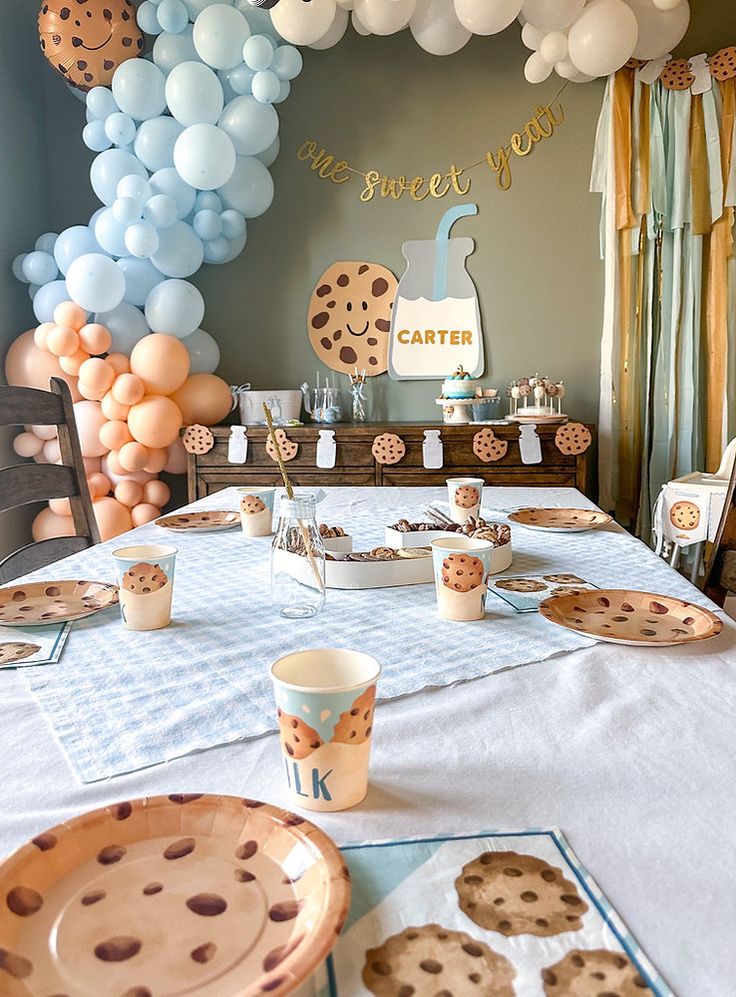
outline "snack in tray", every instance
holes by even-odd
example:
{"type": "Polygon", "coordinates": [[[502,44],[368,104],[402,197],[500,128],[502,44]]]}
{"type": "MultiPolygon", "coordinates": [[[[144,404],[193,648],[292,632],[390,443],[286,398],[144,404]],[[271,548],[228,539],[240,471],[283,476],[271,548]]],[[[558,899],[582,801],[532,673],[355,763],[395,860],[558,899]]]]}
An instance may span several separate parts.
{"type": "Polygon", "coordinates": [[[401,556],[397,550],[383,546],[379,546],[368,552],[353,552],[346,555],[345,560],[354,561],[367,561],[372,562],[381,561],[396,560],[401,556]]]}
{"type": "Polygon", "coordinates": [[[524,578],[510,578],[498,580],[494,583],[495,587],[508,591],[515,592],[528,593],[544,591],[547,587],[545,584],[534,579],[524,578]]]}
{"type": "Polygon", "coordinates": [[[319,525],[319,532],[322,538],[330,538],[345,537],[347,532],[340,526],[329,526],[323,523],[319,525]]]}
{"type": "Polygon", "coordinates": [[[419,546],[417,547],[400,548],[397,552],[400,557],[413,559],[414,558],[432,557],[432,548],[428,546],[419,546]]]}
{"type": "Polygon", "coordinates": [[[437,924],[430,924],[417,927],[409,927],[385,940],[381,946],[367,950],[362,975],[363,983],[375,997],[423,997],[427,995],[454,995],[458,997],[472,993],[482,997],[514,997],[513,979],[517,973],[508,959],[466,933],[452,930],[437,924]]]}
{"type": "MultiPolygon", "coordinates": [[[[579,930],[582,926],[582,916],[589,908],[579,895],[576,886],[564,877],[561,870],[534,856],[508,851],[487,851],[465,865],[455,882],[460,908],[475,923],[488,930],[497,931],[507,936],[526,934],[545,936],[579,930]]],[[[570,993],[562,989],[560,995],[570,993]]]]}
{"type": "Polygon", "coordinates": [[[566,997],[571,994],[581,997],[600,997],[604,994],[615,994],[619,997],[644,997],[653,993],[632,963],[623,953],[600,949],[590,950],[572,949],[558,962],[542,970],[541,975],[546,997],[566,997]]]}
{"type": "Polygon", "coordinates": [[[496,546],[502,546],[511,541],[511,530],[508,525],[488,522],[481,517],[469,517],[466,523],[461,525],[445,519],[442,515],[438,514],[437,522],[421,522],[413,523],[405,519],[401,519],[390,528],[403,533],[437,531],[443,530],[449,532],[461,533],[474,538],[488,540],[496,546]]]}
{"type": "MultiPolygon", "coordinates": [[[[398,532],[406,533],[413,532],[421,532],[434,531],[440,528],[437,524],[430,522],[420,522],[412,523],[405,519],[401,519],[391,527],[398,532]]],[[[456,523],[451,526],[446,528],[450,529],[454,528],[453,531],[459,529],[456,523]]]]}

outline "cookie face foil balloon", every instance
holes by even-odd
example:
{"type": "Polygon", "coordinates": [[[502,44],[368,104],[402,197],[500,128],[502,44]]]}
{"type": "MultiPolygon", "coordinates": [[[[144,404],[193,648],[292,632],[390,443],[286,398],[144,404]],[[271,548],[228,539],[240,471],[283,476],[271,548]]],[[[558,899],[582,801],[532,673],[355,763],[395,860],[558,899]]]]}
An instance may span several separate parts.
{"type": "Polygon", "coordinates": [[[143,38],[137,24],[132,0],[44,0],[39,14],[38,23],[41,48],[53,68],[71,85],[85,92],[96,86],[109,86],[115,71],[122,62],[140,55],[143,47],[143,38]]]}
{"type": "Polygon", "coordinates": [[[310,299],[308,315],[308,332],[311,344],[316,354],[330,369],[344,373],[365,370],[366,376],[374,376],[386,372],[391,313],[398,284],[396,277],[384,266],[374,263],[341,261],[330,266],[320,277],[310,299]]]}

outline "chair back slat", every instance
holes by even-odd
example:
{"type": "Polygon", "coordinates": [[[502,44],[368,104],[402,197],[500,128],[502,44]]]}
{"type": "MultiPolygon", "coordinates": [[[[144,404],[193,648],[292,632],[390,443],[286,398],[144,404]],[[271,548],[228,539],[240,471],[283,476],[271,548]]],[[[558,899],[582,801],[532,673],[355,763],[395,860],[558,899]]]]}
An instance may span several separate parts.
{"type": "Polygon", "coordinates": [[[0,396],[0,426],[13,425],[60,425],[65,419],[63,400],[58,394],[37,389],[21,387],[4,387],[0,396]]]}
{"type": "Polygon", "coordinates": [[[721,517],[704,573],[703,590],[708,597],[722,607],[729,592],[736,591],[736,508],[736,462],[731,473],[721,517]]]}
{"type": "Polygon", "coordinates": [[[0,562],[0,584],[4,585],[21,576],[59,560],[86,549],[91,545],[88,537],[69,536],[53,538],[29,544],[10,554],[0,562]]]}
{"type": "Polygon", "coordinates": [[[77,483],[73,468],[61,465],[26,463],[0,468],[0,512],[37,502],[56,498],[71,497],[76,493],[77,483]]]}

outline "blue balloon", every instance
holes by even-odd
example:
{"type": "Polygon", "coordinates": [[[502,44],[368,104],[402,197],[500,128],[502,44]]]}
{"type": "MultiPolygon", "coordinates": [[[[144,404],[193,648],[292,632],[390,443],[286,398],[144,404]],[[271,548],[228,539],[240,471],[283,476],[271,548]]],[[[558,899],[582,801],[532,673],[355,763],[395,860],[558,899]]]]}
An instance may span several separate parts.
{"type": "Polygon", "coordinates": [[[204,259],[204,248],[201,240],[189,225],[182,221],[178,221],[172,227],[160,231],[160,245],[156,253],[152,257],[153,264],[165,275],[172,278],[183,278],[193,275],[201,266],[204,259]]]}
{"type": "Polygon", "coordinates": [[[245,64],[242,63],[233,69],[220,71],[218,74],[223,85],[229,86],[234,95],[243,95],[250,94],[252,81],[255,74],[253,70],[248,68],[245,64]]]}
{"type": "Polygon", "coordinates": [[[185,128],[171,116],[160,116],[141,123],[135,138],[134,147],[135,155],[147,169],[153,172],[164,168],[173,166],[173,151],[176,140],[185,128]]]}
{"type": "Polygon", "coordinates": [[[246,231],[246,224],[244,216],[237,211],[229,209],[221,213],[222,229],[222,233],[226,238],[231,239],[240,238],[246,231]]]}
{"type": "MultiPolygon", "coordinates": [[[[194,214],[193,227],[195,232],[204,242],[210,242],[217,239],[222,235],[223,227],[223,223],[220,214],[210,209],[204,209],[194,214]]],[[[207,257],[206,246],[205,248],[205,260],[207,257]]]]}
{"type": "Polygon", "coordinates": [[[114,144],[118,146],[127,146],[135,140],[136,132],[136,124],[130,116],[121,112],[116,112],[107,118],[104,125],[105,133],[108,139],[114,144]]]}
{"type": "Polygon", "coordinates": [[[119,110],[111,91],[107,87],[97,86],[88,92],[86,102],[88,109],[95,118],[104,122],[107,117],[119,110]]]}
{"type": "Polygon", "coordinates": [[[97,152],[102,152],[110,148],[113,143],[107,135],[104,122],[95,120],[85,126],[82,132],[82,138],[85,145],[91,150],[97,152]]]}
{"type": "Polygon", "coordinates": [[[262,152],[257,154],[255,157],[267,167],[271,166],[278,156],[280,151],[280,140],[278,134],[272,144],[267,149],[262,152]]]}
{"type": "Polygon", "coordinates": [[[149,259],[158,251],[160,243],[160,236],[156,229],[147,221],[141,221],[129,226],[125,234],[125,245],[128,253],[139,259],[149,259]]]}
{"type": "Polygon", "coordinates": [[[282,80],[288,81],[297,77],[303,69],[303,57],[296,47],[289,45],[280,45],[273,54],[273,58],[269,68],[282,80]]]}
{"type": "Polygon", "coordinates": [[[197,329],[193,333],[181,340],[190,355],[190,375],[200,373],[214,373],[220,363],[220,351],[217,343],[211,335],[202,329],[197,329]]]}
{"type": "Polygon", "coordinates": [[[289,81],[285,80],[281,82],[279,96],[273,103],[280,103],[287,99],[290,93],[291,85],[289,81]]]}
{"type": "Polygon", "coordinates": [[[87,226],[79,225],[66,229],[59,235],[54,248],[54,257],[61,273],[65,276],[70,266],[78,257],[90,253],[99,252],[99,245],[91,228],[87,226]]]}
{"type": "Polygon", "coordinates": [[[129,198],[137,201],[140,205],[141,211],[144,203],[152,196],[152,190],[147,180],[140,176],[132,174],[121,178],[116,187],[116,198],[129,198]]]}
{"type": "Polygon", "coordinates": [[[125,235],[127,223],[119,221],[116,217],[113,208],[106,208],[99,216],[96,221],[94,230],[96,239],[102,249],[109,255],[118,257],[127,255],[125,243],[125,235]]]}
{"type": "Polygon", "coordinates": [[[33,310],[38,323],[52,322],[55,308],[58,304],[71,298],[64,280],[56,280],[41,287],[33,300],[33,310]]]}
{"type": "Polygon", "coordinates": [[[221,262],[225,263],[229,263],[241,254],[246,244],[247,238],[247,233],[243,233],[241,236],[234,239],[229,239],[229,251],[226,259],[221,262]]]}
{"type": "Polygon", "coordinates": [[[164,332],[179,338],[189,336],[200,324],[204,316],[204,300],[199,290],[188,281],[178,279],[161,281],[151,292],[146,302],[145,314],[148,324],[153,332],[164,332]]]}
{"type": "Polygon", "coordinates": [[[141,121],[161,115],[166,107],[164,74],[157,66],[143,58],[131,58],[119,65],[113,76],[112,85],[113,95],[121,111],[129,115],[137,121],[141,121]]]}
{"type": "Polygon", "coordinates": [[[248,0],[235,0],[234,6],[245,16],[251,30],[251,34],[257,34],[266,35],[274,40],[278,43],[281,39],[276,29],[273,24],[269,11],[254,7],[248,0]]]}
{"type": "Polygon", "coordinates": [[[246,39],[243,48],[243,61],[251,70],[260,71],[268,69],[272,62],[274,55],[274,50],[270,40],[266,36],[256,34],[246,39]]]}
{"type": "Polygon", "coordinates": [[[28,293],[32,302],[35,299],[36,295],[40,289],[40,285],[32,284],[28,284],[28,293]]]}
{"type": "Polygon", "coordinates": [[[40,236],[36,241],[34,248],[42,252],[48,253],[53,255],[58,233],[49,232],[40,236]]]}
{"type": "Polygon", "coordinates": [[[143,213],[145,220],[158,229],[163,229],[171,227],[177,221],[178,215],[177,205],[173,198],[165,194],[155,194],[146,203],[143,213]]]}
{"type": "MultiPolygon", "coordinates": [[[[118,195],[118,185],[121,179],[129,175],[136,175],[144,180],[148,180],[148,174],[145,168],[136,157],[120,149],[111,149],[101,153],[94,159],[90,171],[90,176],[93,189],[99,200],[104,204],[110,206],[118,195]]],[[[131,63],[144,61],[139,59],[133,59],[123,64],[122,68],[131,63]]]]}
{"type": "Polygon", "coordinates": [[[179,175],[174,167],[168,167],[157,171],[150,177],[150,186],[153,193],[160,194],[166,194],[174,199],[177,205],[178,218],[182,220],[190,214],[194,206],[196,195],[194,188],[190,187],[179,175]]]}
{"type": "Polygon", "coordinates": [[[267,104],[271,104],[278,101],[281,93],[281,83],[275,73],[269,70],[256,72],[252,82],[252,94],[260,103],[267,104]]]}
{"type": "Polygon", "coordinates": [[[126,284],[124,302],[143,308],[150,293],[157,284],[164,280],[164,277],[149,260],[137,259],[133,257],[122,257],[118,262],[118,266],[124,273],[126,284]]]}
{"type": "Polygon", "coordinates": [[[128,302],[123,302],[113,309],[95,314],[95,322],[106,326],[110,331],[112,338],[110,352],[118,352],[129,355],[134,345],[145,336],[149,334],[150,330],[142,311],[128,302]]]}
{"type": "Polygon", "coordinates": [[[194,21],[199,14],[208,7],[220,3],[224,3],[228,6],[232,6],[232,0],[183,0],[188,11],[190,19],[194,21]]]}
{"type": "Polygon", "coordinates": [[[204,258],[207,263],[218,264],[224,263],[228,256],[229,250],[229,242],[226,237],[221,236],[213,240],[204,242],[204,258]]]}
{"type": "Polygon", "coordinates": [[[213,191],[202,191],[197,194],[195,201],[195,210],[198,212],[204,210],[210,210],[218,213],[222,212],[223,208],[222,202],[218,195],[213,191]]]}
{"type": "Polygon", "coordinates": [[[58,266],[53,256],[45,252],[35,250],[25,256],[22,266],[22,271],[27,282],[41,286],[49,283],[58,277],[58,266]]]}
{"type": "Polygon", "coordinates": [[[122,302],[125,291],[125,281],[122,273],[110,257],[101,253],[84,255],[73,262],[66,276],[66,283],[70,299],[89,311],[106,311],[116,307],[122,302]]]}
{"type": "Polygon", "coordinates": [[[137,221],[141,218],[141,203],[137,198],[127,197],[117,197],[110,209],[116,221],[125,226],[137,221]]]}
{"type": "Polygon", "coordinates": [[[158,19],[157,6],[150,0],[143,0],[137,11],[137,18],[138,24],[142,31],[149,35],[156,35],[160,33],[162,29],[158,19]]]}
{"type": "Polygon", "coordinates": [[[189,21],[189,14],[187,9],[182,0],[161,0],[157,10],[158,21],[165,32],[176,34],[184,31],[189,21]]]}
{"type": "Polygon", "coordinates": [[[23,271],[23,264],[28,254],[20,254],[14,258],[12,265],[12,271],[15,278],[24,283],[28,283],[23,271]]]}
{"type": "Polygon", "coordinates": [[[239,211],[246,218],[254,218],[264,213],[272,202],[274,190],[273,181],[266,167],[258,160],[251,156],[239,156],[231,179],[218,190],[225,206],[239,211]]]}
{"type": "Polygon", "coordinates": [[[167,75],[178,65],[187,61],[200,61],[193,42],[193,25],[187,24],[184,30],[176,34],[165,32],[159,35],[154,44],[152,56],[155,64],[167,75]]]}

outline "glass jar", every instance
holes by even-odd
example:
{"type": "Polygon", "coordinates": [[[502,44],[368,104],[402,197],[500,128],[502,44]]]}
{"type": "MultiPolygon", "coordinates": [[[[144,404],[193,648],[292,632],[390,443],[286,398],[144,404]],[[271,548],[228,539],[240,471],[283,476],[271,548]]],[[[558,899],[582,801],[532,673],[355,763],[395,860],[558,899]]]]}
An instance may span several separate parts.
{"type": "Polygon", "coordinates": [[[271,583],[272,605],[277,613],[286,618],[301,619],[313,616],[322,610],[325,600],[325,551],[316,520],[316,496],[309,493],[295,493],[292,500],[283,495],[280,500],[278,525],[272,544],[271,569],[271,583]]]}

